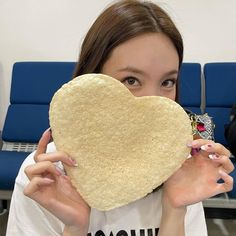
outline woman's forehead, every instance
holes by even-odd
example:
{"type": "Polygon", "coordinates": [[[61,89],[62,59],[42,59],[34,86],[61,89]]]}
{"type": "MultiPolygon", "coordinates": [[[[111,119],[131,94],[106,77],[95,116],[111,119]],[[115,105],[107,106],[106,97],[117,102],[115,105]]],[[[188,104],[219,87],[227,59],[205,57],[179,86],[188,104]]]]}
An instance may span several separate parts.
{"type": "Polygon", "coordinates": [[[121,44],[114,49],[106,63],[104,65],[104,69],[108,66],[116,67],[120,70],[124,70],[127,68],[132,71],[133,69],[142,71],[149,70],[154,67],[158,67],[162,68],[164,73],[165,72],[174,70],[178,70],[179,63],[179,59],[178,54],[176,49],[169,38],[163,34],[159,33],[149,33],[131,39],[121,44]]]}

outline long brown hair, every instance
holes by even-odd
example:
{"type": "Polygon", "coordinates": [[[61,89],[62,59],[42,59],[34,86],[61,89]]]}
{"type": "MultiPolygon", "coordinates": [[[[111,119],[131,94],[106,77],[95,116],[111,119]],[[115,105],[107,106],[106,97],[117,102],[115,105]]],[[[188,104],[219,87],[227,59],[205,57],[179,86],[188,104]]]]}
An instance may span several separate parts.
{"type": "Polygon", "coordinates": [[[85,38],[82,45],[78,62],[74,75],[75,77],[86,73],[100,73],[103,66],[111,54],[112,50],[120,44],[132,38],[145,33],[162,33],[169,37],[176,49],[179,57],[179,68],[182,63],[183,57],[183,43],[181,35],[173,22],[167,13],[161,8],[152,2],[135,0],[122,0],[117,2],[105,9],[92,25],[85,38]]]}

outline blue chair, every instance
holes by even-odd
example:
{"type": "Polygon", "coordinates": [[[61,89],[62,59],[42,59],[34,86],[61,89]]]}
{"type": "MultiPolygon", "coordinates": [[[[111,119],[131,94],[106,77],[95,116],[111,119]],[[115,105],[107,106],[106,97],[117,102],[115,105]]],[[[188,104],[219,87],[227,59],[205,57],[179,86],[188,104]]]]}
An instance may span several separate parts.
{"type": "MultiPolygon", "coordinates": [[[[227,147],[227,143],[225,139],[224,132],[225,126],[229,121],[230,111],[232,106],[236,101],[236,63],[224,62],[220,63],[209,63],[205,64],[203,69],[205,80],[205,84],[206,106],[205,111],[212,117],[215,124],[215,141],[221,143],[227,147]]],[[[235,183],[233,190],[225,195],[226,197],[213,198],[209,201],[205,203],[205,208],[209,203],[210,208],[209,209],[213,208],[212,213],[213,217],[218,218],[231,218],[235,219],[236,207],[236,188],[235,183]],[[218,209],[218,211],[214,211],[213,207],[218,209]]],[[[231,173],[232,177],[236,180],[236,170],[231,173]]],[[[236,164],[234,159],[232,159],[235,166],[236,164]]]]}
{"type": "Polygon", "coordinates": [[[225,125],[229,123],[230,110],[233,104],[236,103],[236,63],[230,63],[227,62],[223,63],[208,63],[204,65],[205,88],[206,100],[206,107],[205,111],[212,117],[215,123],[215,141],[221,143],[227,147],[227,143],[225,139],[224,134],[225,125]]]}
{"type": "Polygon", "coordinates": [[[42,134],[49,126],[48,116],[49,104],[53,95],[61,86],[72,78],[73,71],[75,66],[75,62],[16,62],[13,66],[11,86],[10,97],[10,103],[7,112],[2,133],[2,139],[3,143],[2,150],[0,150],[0,200],[10,200],[12,191],[14,187],[14,182],[19,169],[22,163],[29,153],[37,148],[37,144],[42,134]]]}
{"type": "Polygon", "coordinates": [[[189,110],[197,114],[201,114],[202,113],[201,109],[202,101],[202,83],[201,76],[202,78],[201,65],[198,63],[188,63],[186,62],[182,64],[179,75],[179,102],[184,108],[189,110]]]}
{"type": "MultiPolygon", "coordinates": [[[[224,135],[225,125],[229,123],[230,112],[233,104],[236,103],[236,62],[223,62],[221,63],[208,63],[204,65],[204,70],[206,98],[206,112],[211,116],[212,116],[215,123],[215,141],[221,143],[227,147],[227,143],[224,135]]],[[[236,198],[236,191],[235,186],[233,191],[229,193],[229,196],[236,198]]],[[[231,175],[236,179],[236,172],[234,171],[231,175]]]]}

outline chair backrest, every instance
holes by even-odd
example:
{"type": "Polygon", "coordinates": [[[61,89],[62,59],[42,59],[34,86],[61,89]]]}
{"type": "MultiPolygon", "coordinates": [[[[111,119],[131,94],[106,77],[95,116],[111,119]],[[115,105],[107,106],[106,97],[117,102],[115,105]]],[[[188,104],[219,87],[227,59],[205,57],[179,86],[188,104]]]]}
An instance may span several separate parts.
{"type": "Polygon", "coordinates": [[[205,88],[206,100],[206,107],[205,111],[211,116],[212,116],[215,123],[215,137],[216,141],[223,144],[227,146],[227,144],[224,135],[224,130],[225,126],[229,121],[230,111],[233,104],[236,103],[236,63],[225,62],[223,63],[208,63],[204,65],[205,88]]]}
{"type": "Polygon", "coordinates": [[[16,62],[13,66],[10,99],[10,104],[7,113],[2,134],[2,138],[4,142],[14,142],[33,143],[37,143],[45,129],[49,128],[48,112],[49,108],[49,104],[54,93],[65,83],[69,81],[72,77],[75,65],[75,62],[16,62]]]}
{"type": "Polygon", "coordinates": [[[182,64],[179,75],[179,101],[182,106],[187,109],[188,109],[197,114],[201,114],[202,94],[201,96],[202,90],[202,84],[201,79],[202,75],[201,68],[201,64],[199,63],[188,63],[186,62],[182,64]]]}

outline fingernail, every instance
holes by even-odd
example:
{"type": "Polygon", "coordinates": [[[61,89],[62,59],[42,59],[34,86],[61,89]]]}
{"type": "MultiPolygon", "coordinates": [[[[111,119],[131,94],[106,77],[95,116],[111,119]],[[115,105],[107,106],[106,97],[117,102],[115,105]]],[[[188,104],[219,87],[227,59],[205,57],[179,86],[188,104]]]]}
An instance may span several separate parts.
{"type": "Polygon", "coordinates": [[[69,157],[70,161],[74,167],[77,167],[78,165],[75,159],[71,158],[70,159],[69,157]]]}
{"type": "Polygon", "coordinates": [[[48,136],[46,137],[51,138],[51,128],[46,129],[43,133],[42,136],[46,136],[44,137],[48,136]]]}
{"type": "Polygon", "coordinates": [[[210,144],[205,145],[201,146],[201,150],[207,151],[208,150],[212,148],[212,145],[210,144]]]}
{"type": "Polygon", "coordinates": [[[197,140],[193,140],[191,143],[191,147],[197,146],[199,143],[199,141],[197,140]]]}
{"type": "Polygon", "coordinates": [[[192,147],[192,142],[188,142],[187,145],[187,147],[192,147]]]}
{"type": "Polygon", "coordinates": [[[209,154],[209,158],[213,160],[221,159],[220,158],[220,156],[216,154],[209,154]]]}
{"type": "Polygon", "coordinates": [[[45,130],[43,134],[45,134],[49,132],[51,132],[51,128],[49,126],[49,128],[45,130]]]}
{"type": "Polygon", "coordinates": [[[56,166],[56,171],[58,176],[64,175],[64,171],[58,166],[56,166]]]}
{"type": "Polygon", "coordinates": [[[186,159],[188,159],[192,157],[192,155],[190,153],[186,159]]]}

